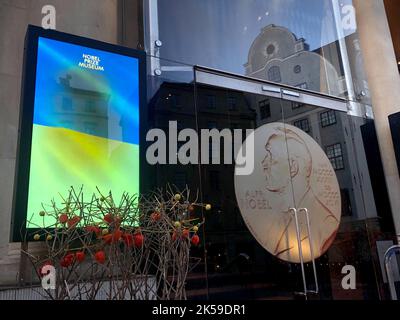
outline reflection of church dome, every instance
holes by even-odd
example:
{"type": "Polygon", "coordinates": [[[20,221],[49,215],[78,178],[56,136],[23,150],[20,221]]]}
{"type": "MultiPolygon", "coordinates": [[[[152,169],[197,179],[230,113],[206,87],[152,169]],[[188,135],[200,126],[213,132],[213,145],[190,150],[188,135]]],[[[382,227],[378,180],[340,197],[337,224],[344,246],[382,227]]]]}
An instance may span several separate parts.
{"type": "Polygon", "coordinates": [[[304,39],[296,39],[296,36],[287,29],[283,27],[279,27],[271,24],[261,30],[261,32],[254,41],[249,51],[247,67],[247,73],[253,72],[264,67],[267,61],[276,58],[283,59],[300,51],[302,51],[309,46],[304,41],[304,39]]]}
{"type": "Polygon", "coordinates": [[[248,61],[245,65],[246,69],[246,74],[253,77],[290,85],[307,89],[331,94],[340,95],[343,91],[338,73],[334,66],[327,60],[316,52],[308,51],[309,47],[303,38],[298,39],[292,32],[286,28],[277,26],[271,24],[262,29],[260,34],[255,39],[250,48],[248,56],[248,61]]]}

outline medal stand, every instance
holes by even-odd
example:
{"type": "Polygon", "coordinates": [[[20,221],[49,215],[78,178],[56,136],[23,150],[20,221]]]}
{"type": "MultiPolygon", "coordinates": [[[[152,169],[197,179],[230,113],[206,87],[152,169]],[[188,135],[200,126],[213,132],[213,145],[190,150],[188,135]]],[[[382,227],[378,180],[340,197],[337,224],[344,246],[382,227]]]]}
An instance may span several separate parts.
{"type": "Polygon", "coordinates": [[[315,262],[315,258],[312,245],[312,239],[310,223],[308,208],[302,208],[298,209],[294,208],[290,208],[290,210],[294,216],[295,219],[296,235],[298,245],[299,255],[301,267],[303,287],[303,292],[295,292],[295,296],[303,300],[309,300],[309,297],[314,296],[319,294],[319,290],[318,283],[316,266],[315,262]],[[315,286],[315,290],[309,290],[307,286],[306,274],[305,273],[303,252],[302,249],[300,231],[298,215],[301,213],[304,213],[306,218],[307,228],[307,233],[309,241],[310,247],[310,251],[312,263],[314,279],[315,286]]]}

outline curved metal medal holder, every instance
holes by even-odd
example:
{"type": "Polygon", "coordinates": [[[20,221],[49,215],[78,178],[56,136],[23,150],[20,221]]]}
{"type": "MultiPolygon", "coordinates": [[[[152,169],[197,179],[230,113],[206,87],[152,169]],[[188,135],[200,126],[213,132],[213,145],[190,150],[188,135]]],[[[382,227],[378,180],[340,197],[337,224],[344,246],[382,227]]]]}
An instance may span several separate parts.
{"type": "Polygon", "coordinates": [[[399,272],[398,270],[393,270],[391,262],[393,258],[397,258],[395,256],[400,254],[400,245],[394,245],[387,250],[384,256],[384,262],[386,274],[390,292],[391,300],[398,300],[398,299],[395,282],[395,275],[396,271],[399,272]]]}
{"type": "Polygon", "coordinates": [[[304,292],[295,292],[303,297],[308,300],[308,294],[318,294],[319,290],[317,277],[317,273],[314,253],[312,245],[312,239],[310,223],[308,208],[302,208],[298,209],[294,208],[290,208],[289,211],[293,214],[295,219],[296,235],[298,246],[301,267],[303,287],[304,292]],[[311,258],[313,270],[314,280],[315,286],[315,290],[308,290],[307,282],[304,265],[304,259],[301,241],[299,221],[298,217],[301,212],[305,214],[307,226],[307,234],[309,241],[311,258]]]}

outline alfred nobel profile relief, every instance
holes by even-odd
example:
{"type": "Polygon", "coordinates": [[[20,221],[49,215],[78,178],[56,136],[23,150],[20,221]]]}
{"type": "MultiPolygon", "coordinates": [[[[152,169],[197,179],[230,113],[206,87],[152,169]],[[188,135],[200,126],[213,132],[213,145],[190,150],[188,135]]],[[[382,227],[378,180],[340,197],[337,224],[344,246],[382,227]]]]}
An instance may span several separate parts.
{"type": "Polygon", "coordinates": [[[307,231],[305,212],[298,212],[300,233],[304,262],[311,261],[310,244],[312,245],[315,259],[321,256],[332,244],[339,226],[341,211],[340,191],[335,172],[329,160],[319,145],[307,134],[296,127],[281,123],[271,123],[259,127],[254,133],[254,170],[252,174],[244,176],[235,175],[235,191],[239,207],[244,220],[252,234],[265,249],[275,256],[283,260],[296,263],[300,261],[294,216],[290,208],[307,208],[309,212],[311,233],[311,244],[307,231]]]}

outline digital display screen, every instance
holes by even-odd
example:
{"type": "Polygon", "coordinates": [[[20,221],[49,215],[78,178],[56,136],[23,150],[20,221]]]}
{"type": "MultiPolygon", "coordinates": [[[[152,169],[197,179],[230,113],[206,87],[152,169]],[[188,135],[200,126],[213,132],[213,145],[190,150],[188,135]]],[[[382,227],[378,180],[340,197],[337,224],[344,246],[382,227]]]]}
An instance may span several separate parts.
{"type": "Polygon", "coordinates": [[[38,213],[43,210],[42,204],[51,204],[52,199],[61,206],[62,200],[59,194],[66,195],[71,186],[78,190],[83,186],[84,201],[89,201],[98,187],[104,195],[111,191],[115,199],[120,199],[124,191],[136,195],[139,191],[139,58],[124,55],[42,37],[38,37],[38,41],[30,164],[26,227],[33,228],[43,224],[45,218],[45,226],[50,226],[55,223],[50,216],[41,217],[38,213]]]}

